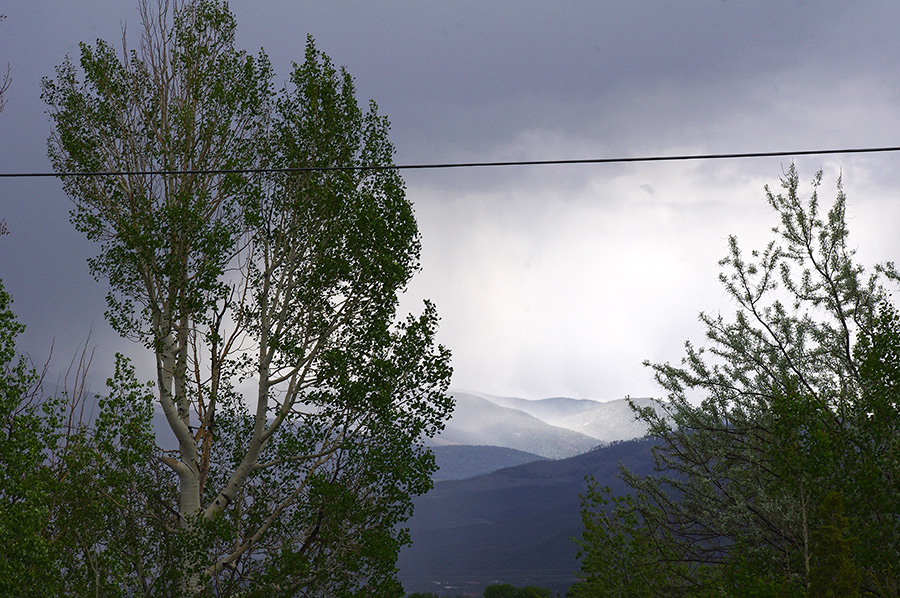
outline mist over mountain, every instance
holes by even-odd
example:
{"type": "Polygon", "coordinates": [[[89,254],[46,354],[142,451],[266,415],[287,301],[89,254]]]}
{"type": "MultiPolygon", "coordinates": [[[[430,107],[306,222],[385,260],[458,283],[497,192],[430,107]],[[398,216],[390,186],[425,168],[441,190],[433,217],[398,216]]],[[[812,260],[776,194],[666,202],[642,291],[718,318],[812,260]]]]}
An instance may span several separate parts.
{"type": "Polygon", "coordinates": [[[433,445],[474,445],[506,447],[553,459],[565,458],[581,454],[600,444],[597,439],[582,433],[552,425],[522,410],[502,406],[483,397],[455,390],[453,394],[456,404],[452,417],[444,429],[433,441],[433,445]]]}
{"type": "MultiPolygon", "coordinates": [[[[495,446],[510,448],[556,459],[574,456],[602,444],[642,437],[646,431],[646,425],[636,418],[626,399],[601,401],[560,397],[537,400],[495,396],[465,391],[453,391],[457,406],[444,431],[430,443],[434,446],[459,445],[495,446]]],[[[638,398],[631,400],[640,407],[659,406],[659,402],[649,398],[638,398]]]]}
{"type": "MultiPolygon", "coordinates": [[[[597,404],[592,408],[555,420],[555,425],[593,437],[606,443],[643,437],[648,429],[643,421],[637,419],[626,398],[597,404]]],[[[632,398],[631,400],[637,407],[654,407],[658,412],[660,408],[659,401],[649,398],[632,398]]]]}
{"type": "Polygon", "coordinates": [[[469,394],[483,398],[498,405],[522,411],[552,425],[568,427],[559,423],[587,411],[592,411],[605,403],[589,399],[575,399],[563,397],[557,397],[534,400],[512,397],[504,397],[472,392],[467,392],[469,394]]]}

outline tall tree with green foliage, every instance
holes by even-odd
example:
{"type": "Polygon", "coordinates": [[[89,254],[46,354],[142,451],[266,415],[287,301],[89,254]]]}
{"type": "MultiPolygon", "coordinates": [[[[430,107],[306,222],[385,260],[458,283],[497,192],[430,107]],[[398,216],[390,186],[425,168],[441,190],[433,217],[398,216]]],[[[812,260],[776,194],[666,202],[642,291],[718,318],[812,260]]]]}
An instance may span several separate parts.
{"type": "Polygon", "coordinates": [[[799,176],[793,165],[783,177],[781,193],[767,189],[767,199],[780,218],[775,241],[746,257],[732,236],[720,279],[737,308],[733,319],[701,314],[707,337],[702,347],[688,342],[682,364],[650,364],[670,400],[664,413],[638,409],[654,438],[658,475],[643,477],[622,471],[633,495],[608,512],[596,487],[585,496],[584,509],[589,534],[583,538],[584,580],[593,595],[630,595],[610,590],[617,585],[652,595],[817,595],[823,570],[838,562],[847,596],[857,588],[876,595],[896,595],[900,521],[895,480],[900,470],[900,455],[894,450],[900,417],[892,384],[897,384],[895,320],[881,281],[898,278],[890,263],[869,275],[854,261],[845,218],[846,200],[839,181],[835,201],[826,213],[819,205],[820,173],[807,200],[801,197],[799,176]],[[607,566],[602,581],[591,565],[608,542],[621,544],[643,568],[641,576],[607,566]]]}
{"type": "MultiPolygon", "coordinates": [[[[158,400],[178,447],[158,455],[174,477],[173,505],[164,491],[157,501],[176,514],[178,542],[161,533],[160,546],[179,551],[180,589],[186,593],[293,595],[311,593],[388,595],[399,591],[394,569],[398,549],[409,538],[398,526],[411,513],[411,497],[427,491],[435,464],[422,439],[437,432],[451,413],[449,352],[434,342],[438,316],[430,303],[421,315],[396,322],[398,295],[419,267],[419,234],[397,170],[353,168],[368,165],[391,166],[394,150],[388,138],[389,123],[371,102],[365,111],[357,104],[352,78],[308,42],[303,62],[295,65],[286,88],[273,90],[271,68],[264,53],[255,58],[234,48],[235,22],[225,3],[209,0],[143,2],[140,48],[121,55],[103,41],[81,47],[80,69],[68,59],[43,86],[54,126],[49,153],[58,172],[106,172],[101,176],[65,177],[64,186],[75,205],[71,219],[101,250],[90,264],[94,275],[109,282],[107,319],[122,335],[142,342],[156,358],[158,400]]],[[[170,566],[159,561],[143,571],[149,579],[170,566]]]]}

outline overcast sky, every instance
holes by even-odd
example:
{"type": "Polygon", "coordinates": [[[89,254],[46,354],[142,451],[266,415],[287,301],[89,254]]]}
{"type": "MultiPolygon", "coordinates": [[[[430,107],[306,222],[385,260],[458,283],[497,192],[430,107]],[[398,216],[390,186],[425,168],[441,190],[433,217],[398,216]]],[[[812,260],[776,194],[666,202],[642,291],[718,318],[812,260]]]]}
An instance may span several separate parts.
{"type": "MultiPolygon", "coordinates": [[[[302,60],[306,35],[355,77],[361,101],[373,98],[391,121],[398,163],[558,159],[900,145],[900,3],[740,2],[300,2],[296,0],[233,0],[240,47],[253,52],[264,46],[283,83],[293,60],[302,60]]],[[[717,261],[725,255],[727,235],[736,233],[748,250],[766,244],[775,221],[765,201],[763,186],[775,185],[791,158],[618,165],[544,166],[404,173],[422,232],[423,266],[402,304],[406,311],[419,311],[422,297],[434,300],[442,317],[440,340],[453,350],[455,387],[503,395],[607,399],[661,395],[642,361],[678,361],[685,340],[703,341],[696,313],[731,309],[717,281],[717,261]]],[[[55,179],[0,179],[0,213],[11,233],[0,238],[0,277],[15,299],[14,309],[28,328],[19,346],[41,362],[55,340],[54,362],[61,367],[91,329],[97,350],[93,371],[100,380],[109,374],[115,350],[139,357],[143,349],[117,338],[103,319],[106,284],[92,279],[85,260],[96,250],[68,223],[69,202],[55,179]]],[[[0,121],[0,172],[50,171],[45,145],[50,125],[40,95],[40,81],[83,41],[119,41],[124,23],[137,34],[137,0],[6,0],[0,3],[0,64],[9,63],[13,80],[0,121]]],[[[831,199],[839,172],[849,199],[851,240],[865,265],[900,257],[900,154],[807,157],[795,160],[805,182],[824,168],[824,198],[831,199]]]]}

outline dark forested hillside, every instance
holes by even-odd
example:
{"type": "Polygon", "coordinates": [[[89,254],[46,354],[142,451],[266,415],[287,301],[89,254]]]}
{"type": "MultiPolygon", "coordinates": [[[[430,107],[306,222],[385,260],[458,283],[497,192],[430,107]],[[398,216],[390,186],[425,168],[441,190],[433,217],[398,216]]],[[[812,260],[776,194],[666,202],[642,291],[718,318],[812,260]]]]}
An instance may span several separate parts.
{"type": "Polygon", "coordinates": [[[586,491],[585,476],[592,475],[603,485],[622,491],[622,482],[617,478],[620,462],[632,470],[649,473],[652,469],[649,440],[637,440],[614,444],[565,460],[532,462],[468,480],[437,482],[433,491],[417,500],[413,517],[409,522],[413,544],[402,551],[399,559],[400,578],[407,592],[426,591],[452,596],[467,591],[480,592],[489,583],[509,583],[515,585],[535,585],[561,591],[574,582],[578,568],[574,538],[581,536],[580,495],[586,491]]]}
{"type": "Polygon", "coordinates": [[[452,480],[461,480],[493,472],[502,468],[512,467],[532,462],[545,460],[546,458],[538,455],[505,447],[491,446],[449,445],[430,447],[434,453],[438,469],[432,477],[435,481],[452,480]]]}

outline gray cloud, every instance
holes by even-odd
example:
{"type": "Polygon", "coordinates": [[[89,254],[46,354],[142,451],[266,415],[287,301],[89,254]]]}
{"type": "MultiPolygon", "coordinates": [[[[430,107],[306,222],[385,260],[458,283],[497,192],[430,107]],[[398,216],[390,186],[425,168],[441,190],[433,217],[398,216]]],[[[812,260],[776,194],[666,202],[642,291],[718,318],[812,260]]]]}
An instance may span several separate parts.
{"type": "MultiPolygon", "coordinates": [[[[895,28],[900,12],[897,3],[709,2],[542,2],[366,3],[233,0],[241,44],[251,51],[265,45],[281,78],[302,55],[306,34],[355,76],[361,98],[374,98],[392,121],[398,162],[564,158],[898,144],[900,81],[895,64],[900,48],[895,28]]],[[[535,397],[564,394],[598,398],[657,393],[642,359],[678,360],[684,338],[699,340],[696,311],[729,309],[716,282],[717,263],[732,232],[756,247],[770,239],[771,216],[763,199],[763,184],[775,184],[788,159],[761,159],[724,162],[408,172],[406,177],[423,233],[423,273],[413,282],[403,307],[414,310],[422,297],[434,298],[443,316],[442,339],[454,350],[457,385],[487,392],[535,397]]],[[[16,309],[29,326],[24,345],[38,356],[56,336],[60,354],[81,339],[93,323],[106,365],[115,349],[140,350],[117,339],[102,321],[104,284],[91,280],[85,262],[93,248],[67,224],[68,201],[55,180],[0,180],[0,213],[14,234],[0,238],[0,276],[16,297],[16,309]]],[[[0,169],[8,171],[48,170],[44,149],[48,126],[38,84],[81,41],[120,39],[122,21],[137,22],[136,3],[13,0],[2,9],[10,18],[0,25],[0,62],[10,61],[14,79],[6,111],[0,117],[0,169]]],[[[851,233],[867,263],[897,255],[897,156],[818,156],[797,160],[805,179],[824,167],[828,197],[840,172],[850,199],[851,233]]]]}

